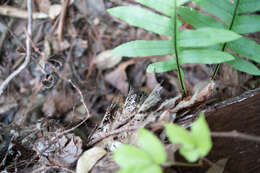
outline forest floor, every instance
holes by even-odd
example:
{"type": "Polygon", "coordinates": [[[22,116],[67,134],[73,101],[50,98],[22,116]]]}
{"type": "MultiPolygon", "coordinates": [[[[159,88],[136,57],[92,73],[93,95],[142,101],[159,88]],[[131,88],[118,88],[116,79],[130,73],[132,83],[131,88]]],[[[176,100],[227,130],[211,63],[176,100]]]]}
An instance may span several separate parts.
{"type": "MultiPolygon", "coordinates": [[[[167,58],[167,56],[131,59],[126,57],[118,57],[111,55],[109,51],[120,44],[133,40],[155,40],[170,39],[129,25],[114,18],[106,13],[106,9],[120,5],[133,4],[132,0],[109,0],[104,2],[100,0],[89,0],[88,4],[82,0],[75,1],[71,4],[66,0],[62,1],[56,0],[34,0],[34,12],[49,14],[42,19],[34,19],[31,42],[32,46],[32,57],[28,66],[13,80],[9,84],[3,95],[0,96],[0,169],[1,173],[8,172],[75,172],[76,163],[82,153],[92,147],[89,143],[89,139],[99,125],[111,103],[121,106],[128,94],[130,88],[139,94],[148,96],[157,86],[162,86],[161,95],[162,100],[178,96],[180,92],[176,71],[156,74],[146,72],[146,67],[151,63],[167,58]]],[[[26,18],[0,15],[0,83],[9,76],[11,72],[18,68],[25,58],[25,52],[26,28],[27,22],[26,18]]],[[[213,104],[241,94],[247,91],[260,87],[260,79],[234,70],[226,65],[222,65],[216,81],[216,86],[213,96],[204,104],[213,104]]],[[[195,93],[198,87],[208,81],[213,71],[214,65],[187,64],[183,66],[186,78],[185,82],[191,95],[195,93]]],[[[14,10],[15,14],[24,14],[25,3],[19,0],[9,1],[0,1],[0,8],[6,8],[6,10],[14,10]],[[7,5],[16,8],[10,9],[7,5]]],[[[250,38],[260,42],[260,33],[249,35],[250,38]]]]}

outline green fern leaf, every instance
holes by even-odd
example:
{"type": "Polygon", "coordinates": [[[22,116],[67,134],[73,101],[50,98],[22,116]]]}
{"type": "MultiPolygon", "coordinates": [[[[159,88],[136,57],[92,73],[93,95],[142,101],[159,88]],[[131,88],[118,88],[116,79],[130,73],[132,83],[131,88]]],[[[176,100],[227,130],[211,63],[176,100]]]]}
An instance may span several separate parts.
{"type": "Polygon", "coordinates": [[[238,57],[236,57],[236,60],[228,62],[227,63],[232,67],[240,71],[254,75],[258,75],[259,77],[260,73],[260,70],[253,64],[249,62],[238,57]]]}
{"type": "Polygon", "coordinates": [[[177,66],[175,60],[170,60],[168,61],[164,61],[156,62],[151,64],[147,67],[146,71],[150,73],[152,72],[159,73],[165,72],[173,70],[176,70],[177,68],[177,66]]]}
{"type": "Polygon", "coordinates": [[[166,15],[161,15],[144,8],[135,6],[125,6],[117,7],[107,10],[110,14],[134,26],[142,28],[155,33],[164,35],[171,36],[171,40],[151,41],[139,40],[126,43],[119,46],[112,51],[113,54],[122,56],[135,57],[143,57],[173,54],[175,58],[171,61],[160,62],[152,64],[148,67],[147,71],[152,72],[162,72],[177,69],[180,83],[184,93],[186,93],[185,88],[183,71],[181,67],[182,63],[197,63],[210,64],[224,62],[234,60],[233,57],[221,52],[212,50],[209,46],[213,46],[222,43],[224,43],[235,40],[241,37],[241,36],[231,31],[224,30],[222,26],[219,29],[207,27],[201,28],[196,30],[180,32],[181,23],[178,17],[177,9],[181,5],[189,0],[137,0],[135,1],[166,15]],[[216,39],[215,35],[219,35],[216,39]],[[202,50],[201,47],[205,47],[202,50]]]}
{"type": "MultiPolygon", "coordinates": [[[[173,14],[174,4],[175,0],[135,0],[136,2],[140,2],[139,3],[151,8],[168,16],[172,16],[173,14]]],[[[190,0],[178,0],[177,3],[178,6],[190,0]]]]}
{"type": "Polygon", "coordinates": [[[159,15],[146,9],[135,6],[120,6],[118,7],[112,8],[107,10],[111,15],[116,17],[134,26],[146,29],[146,30],[159,34],[171,36],[172,27],[170,26],[170,22],[171,23],[169,18],[161,15],[159,15]]]}
{"type": "Polygon", "coordinates": [[[122,44],[111,51],[112,54],[119,56],[138,57],[155,56],[162,55],[173,54],[174,52],[172,48],[171,50],[171,40],[154,40],[150,41],[146,40],[135,40],[137,41],[132,41],[122,44]]]}
{"type": "Polygon", "coordinates": [[[240,0],[239,9],[238,7],[239,13],[253,12],[258,11],[260,10],[260,1],[258,0],[240,0]]]}
{"type": "MultiPolygon", "coordinates": [[[[202,28],[208,26],[218,28],[224,28],[230,31],[236,32],[238,34],[254,33],[255,32],[260,31],[260,16],[252,14],[245,14],[243,13],[254,12],[260,9],[260,0],[234,0],[233,2],[226,0],[221,0],[217,1],[213,0],[195,0],[196,4],[204,10],[215,17],[211,17],[195,9],[191,9],[186,7],[180,7],[178,10],[178,14],[186,21],[196,28],[202,28]],[[216,16],[218,19],[217,21],[216,16]]],[[[227,51],[228,47],[232,52],[238,53],[241,57],[245,57],[256,62],[260,63],[260,45],[253,41],[245,37],[242,37],[238,39],[224,44],[217,50],[227,51]]],[[[244,59],[238,57],[234,60],[227,63],[239,71],[241,71],[255,75],[259,75],[258,73],[259,69],[250,62],[246,63],[244,59]],[[252,64],[254,68],[246,70],[245,68],[251,66],[252,64]],[[241,67],[238,67],[240,63],[241,67]]],[[[216,38],[218,37],[216,34],[216,38]]]]}

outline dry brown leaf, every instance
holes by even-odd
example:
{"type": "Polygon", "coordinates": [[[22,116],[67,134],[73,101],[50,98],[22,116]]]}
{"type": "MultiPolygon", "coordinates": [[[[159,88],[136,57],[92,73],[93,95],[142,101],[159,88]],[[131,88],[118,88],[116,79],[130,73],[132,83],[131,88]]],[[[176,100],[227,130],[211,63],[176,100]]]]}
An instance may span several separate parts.
{"type": "Polygon", "coordinates": [[[82,156],[79,159],[77,163],[76,172],[77,173],[88,173],[96,163],[99,160],[106,154],[106,151],[102,148],[98,147],[94,147],[84,152],[82,156]]]}
{"type": "Polygon", "coordinates": [[[67,49],[72,45],[66,40],[60,41],[61,40],[55,39],[51,42],[52,44],[52,46],[56,53],[57,52],[63,51],[67,49]]]}
{"type": "MultiPolygon", "coordinates": [[[[26,19],[27,17],[27,11],[22,9],[17,8],[9,6],[0,6],[0,15],[3,15],[11,17],[24,18],[26,19]]],[[[33,19],[44,19],[48,18],[48,15],[44,13],[38,12],[33,12],[33,19]]]]}
{"type": "MultiPolygon", "coordinates": [[[[82,152],[82,142],[81,138],[70,133],[69,134],[65,134],[61,136],[58,136],[58,133],[51,133],[47,131],[44,129],[41,135],[43,135],[35,140],[35,148],[34,148],[37,152],[41,151],[44,156],[47,156],[50,161],[59,165],[63,167],[71,167],[75,161],[77,161],[82,152]]],[[[53,129],[50,126],[49,129],[53,129]]],[[[61,129],[57,129],[55,130],[59,130],[61,129]]]]}
{"type": "Polygon", "coordinates": [[[53,90],[47,97],[47,98],[43,106],[42,111],[43,111],[45,115],[50,116],[54,116],[56,117],[62,115],[70,110],[71,110],[75,103],[77,99],[76,100],[76,95],[72,94],[65,95],[63,92],[58,92],[55,90],[53,90]]]}
{"type": "Polygon", "coordinates": [[[115,66],[121,61],[122,57],[118,56],[115,56],[110,53],[110,50],[108,50],[103,52],[98,55],[97,56],[94,61],[95,65],[96,63],[97,68],[98,68],[102,70],[111,68],[115,66]]]}
{"type": "Polygon", "coordinates": [[[45,116],[50,117],[54,116],[54,115],[56,112],[56,108],[54,100],[50,98],[47,98],[46,102],[43,104],[42,111],[43,112],[45,116]]]}
{"type": "Polygon", "coordinates": [[[159,86],[159,83],[156,78],[155,73],[146,73],[146,78],[147,78],[146,82],[146,86],[150,89],[153,90],[158,84],[159,86]]]}
{"type": "Polygon", "coordinates": [[[167,161],[170,161],[175,162],[176,160],[175,159],[175,155],[178,150],[180,147],[180,145],[178,144],[169,144],[165,146],[165,148],[167,155],[167,161]]]}
{"type": "Polygon", "coordinates": [[[47,14],[48,14],[49,9],[51,5],[50,0],[36,0],[36,2],[41,12],[43,12],[47,14]]]}
{"type": "Polygon", "coordinates": [[[205,101],[211,97],[213,90],[215,86],[215,82],[211,80],[210,81],[204,82],[197,84],[194,88],[195,91],[193,95],[190,99],[186,100],[185,99],[179,102],[174,108],[170,110],[171,113],[175,113],[182,109],[193,106],[195,104],[200,103],[204,101],[205,101]]]}
{"type": "Polygon", "coordinates": [[[210,168],[209,169],[206,173],[223,173],[224,171],[225,166],[227,163],[228,159],[226,158],[219,160],[215,163],[217,164],[215,165],[210,168]]]}
{"type": "Polygon", "coordinates": [[[59,139],[59,146],[62,147],[62,150],[58,152],[54,155],[55,160],[61,163],[63,166],[68,167],[72,165],[79,157],[82,152],[82,141],[80,137],[76,136],[73,135],[75,134],[68,134],[59,139]]]}
{"type": "Polygon", "coordinates": [[[121,93],[127,94],[128,92],[129,85],[127,81],[127,76],[125,70],[128,66],[135,63],[135,61],[133,60],[131,60],[120,64],[115,70],[105,75],[105,80],[114,87],[121,91],[121,93]]]}
{"type": "Polygon", "coordinates": [[[59,4],[53,4],[55,5],[51,5],[48,11],[48,14],[51,19],[55,19],[61,12],[62,10],[62,6],[59,4]]]}

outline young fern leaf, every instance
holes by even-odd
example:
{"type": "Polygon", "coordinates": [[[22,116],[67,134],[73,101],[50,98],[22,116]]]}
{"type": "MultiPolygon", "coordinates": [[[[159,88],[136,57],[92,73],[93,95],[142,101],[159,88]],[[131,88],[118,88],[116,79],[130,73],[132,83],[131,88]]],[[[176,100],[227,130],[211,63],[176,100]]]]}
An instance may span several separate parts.
{"type": "MultiPolygon", "coordinates": [[[[260,16],[253,14],[247,14],[253,12],[260,10],[260,0],[234,0],[233,3],[228,0],[221,0],[217,1],[213,0],[194,0],[197,5],[219,19],[218,20],[203,13],[195,9],[191,9],[187,7],[179,7],[178,14],[186,21],[192,25],[197,29],[205,27],[212,27],[225,29],[234,32],[238,34],[246,34],[255,32],[260,31],[260,16]]],[[[253,41],[245,37],[242,37],[234,41],[222,44],[218,50],[225,52],[229,49],[233,52],[239,53],[239,56],[235,56],[234,55],[235,59],[227,62],[230,66],[240,71],[255,75],[260,75],[260,70],[252,63],[241,58],[241,57],[245,57],[258,63],[260,62],[260,45],[253,41]]],[[[215,67],[214,74],[211,76],[214,80],[219,68],[219,64],[215,67]]],[[[218,36],[216,33],[216,39],[218,36]]]]}

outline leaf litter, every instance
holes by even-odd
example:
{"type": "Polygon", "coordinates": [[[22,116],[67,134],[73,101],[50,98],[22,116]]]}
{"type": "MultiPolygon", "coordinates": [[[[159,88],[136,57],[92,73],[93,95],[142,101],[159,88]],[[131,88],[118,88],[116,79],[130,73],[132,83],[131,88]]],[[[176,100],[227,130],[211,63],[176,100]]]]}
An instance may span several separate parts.
{"type": "MultiPolygon", "coordinates": [[[[4,96],[0,96],[0,131],[1,151],[0,158],[1,162],[0,169],[9,172],[55,172],[76,172],[77,162],[89,167],[83,167],[85,172],[114,172],[120,168],[113,161],[111,153],[120,143],[126,143],[135,144],[137,137],[136,131],[141,127],[145,127],[155,132],[162,139],[166,139],[162,132],[163,122],[174,122],[176,117],[194,112],[194,107],[200,103],[204,103],[214,91],[213,82],[206,80],[210,71],[207,65],[184,65],[184,69],[189,75],[186,82],[190,88],[196,88],[190,98],[182,98],[175,83],[177,76],[175,72],[169,72],[165,74],[146,74],[144,69],[148,63],[153,62],[156,57],[151,57],[146,62],[142,59],[130,60],[126,57],[116,57],[109,54],[109,50],[124,42],[139,39],[155,40],[168,39],[121,23],[104,13],[104,9],[123,3],[131,4],[131,1],[79,1],[63,2],[46,0],[42,1],[36,0],[34,9],[35,17],[33,29],[34,36],[32,40],[33,47],[33,58],[29,67],[14,80],[10,84],[4,96]],[[58,79],[51,87],[47,88],[40,82],[45,74],[54,75],[44,67],[48,62],[48,57],[57,54],[62,58],[64,63],[63,67],[54,66],[55,77],[58,79]],[[81,91],[85,102],[91,113],[91,118],[85,121],[86,112],[78,92],[67,80],[70,79],[81,91]],[[77,126],[79,122],[84,122],[81,126],[67,133],[62,133],[77,126]],[[96,155],[91,159],[79,159],[90,155],[96,155]],[[102,124],[104,114],[106,118],[106,125],[102,124]],[[131,86],[138,86],[138,88],[128,91],[131,86]],[[195,87],[195,83],[201,83],[195,87]],[[100,4],[97,9],[96,3],[100,4]],[[172,88],[168,87],[169,82],[172,88]]],[[[6,78],[15,67],[18,61],[22,62],[24,53],[17,51],[19,46],[24,47],[23,43],[26,36],[20,28],[25,28],[27,14],[20,1],[0,2],[0,14],[3,15],[6,10],[11,12],[1,18],[1,24],[11,31],[10,35],[5,37],[1,29],[1,38],[5,41],[1,46],[0,81],[6,78]],[[11,24],[10,19],[14,20],[11,24]]],[[[166,149],[173,154],[176,150],[177,146],[167,146],[166,149]]],[[[246,81],[255,80],[248,76],[246,81]]],[[[172,161],[176,158],[169,157],[172,161]]]]}

